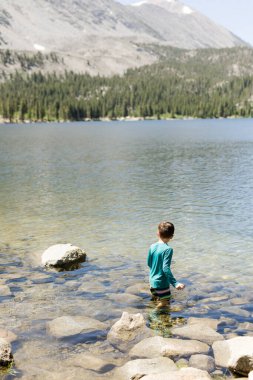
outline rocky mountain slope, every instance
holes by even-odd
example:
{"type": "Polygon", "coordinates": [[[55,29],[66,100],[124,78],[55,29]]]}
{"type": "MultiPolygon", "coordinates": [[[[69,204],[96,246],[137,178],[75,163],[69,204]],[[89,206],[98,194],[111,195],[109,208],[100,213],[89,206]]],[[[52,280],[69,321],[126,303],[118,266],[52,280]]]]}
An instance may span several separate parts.
{"type": "Polygon", "coordinates": [[[0,48],[26,52],[41,52],[47,54],[51,52],[57,52],[64,64],[58,65],[59,70],[71,69],[77,72],[85,72],[108,75],[124,72],[128,67],[136,67],[155,62],[159,57],[142,48],[143,44],[171,45],[183,48],[228,47],[246,44],[224,28],[218,26],[202,15],[176,0],[150,0],[135,4],[135,6],[125,6],[113,0],[21,0],[10,0],[6,1],[0,0],[0,48]]]}
{"type": "Polygon", "coordinates": [[[191,8],[176,0],[145,0],[128,7],[134,15],[140,18],[155,31],[156,31],[160,39],[172,46],[188,49],[212,47],[218,48],[227,47],[232,47],[240,45],[245,45],[245,43],[222,26],[217,25],[205,16],[191,8]]]}

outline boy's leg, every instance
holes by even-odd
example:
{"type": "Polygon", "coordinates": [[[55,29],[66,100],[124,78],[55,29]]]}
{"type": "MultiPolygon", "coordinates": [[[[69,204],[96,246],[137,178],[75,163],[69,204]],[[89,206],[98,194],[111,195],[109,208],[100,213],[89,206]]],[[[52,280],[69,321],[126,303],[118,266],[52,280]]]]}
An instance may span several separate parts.
{"type": "Polygon", "coordinates": [[[158,304],[157,307],[158,309],[162,308],[167,307],[169,303],[169,299],[167,298],[163,298],[165,299],[160,299],[158,304]]]}
{"type": "Polygon", "coordinates": [[[169,301],[171,297],[170,287],[165,289],[156,289],[156,293],[158,297],[159,302],[158,303],[157,308],[163,308],[168,306],[169,305],[169,301]]]}

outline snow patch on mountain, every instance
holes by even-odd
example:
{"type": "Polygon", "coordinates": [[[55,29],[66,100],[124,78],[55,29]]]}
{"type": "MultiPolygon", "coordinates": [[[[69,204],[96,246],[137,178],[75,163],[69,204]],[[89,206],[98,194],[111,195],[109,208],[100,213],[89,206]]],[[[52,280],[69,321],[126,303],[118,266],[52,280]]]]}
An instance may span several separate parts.
{"type": "Polygon", "coordinates": [[[45,47],[39,44],[34,44],[33,46],[35,50],[43,52],[41,51],[45,51],[45,47]]]}
{"type": "Polygon", "coordinates": [[[130,4],[130,6],[136,7],[141,6],[147,3],[148,2],[144,0],[144,1],[139,2],[130,4]]]}
{"type": "Polygon", "coordinates": [[[183,6],[182,11],[182,13],[188,15],[194,13],[194,12],[191,8],[187,6],[183,6]]]}
{"type": "Polygon", "coordinates": [[[176,0],[142,0],[144,1],[140,1],[135,3],[130,4],[130,6],[136,7],[141,6],[146,4],[147,5],[153,4],[154,5],[161,5],[163,3],[175,3],[178,1],[176,0]]]}

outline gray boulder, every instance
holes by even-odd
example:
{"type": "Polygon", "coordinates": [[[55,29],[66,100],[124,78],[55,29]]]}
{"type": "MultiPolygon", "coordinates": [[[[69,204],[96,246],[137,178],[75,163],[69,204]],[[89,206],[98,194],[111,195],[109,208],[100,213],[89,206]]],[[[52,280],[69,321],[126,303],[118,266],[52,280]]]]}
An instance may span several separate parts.
{"type": "Polygon", "coordinates": [[[142,380],[211,380],[211,378],[209,374],[205,371],[200,370],[195,368],[189,368],[183,368],[176,372],[169,372],[159,373],[154,375],[152,374],[142,377],[142,380]]]}
{"type": "Polygon", "coordinates": [[[117,346],[121,346],[122,349],[124,349],[124,346],[129,344],[135,344],[144,338],[149,337],[154,334],[151,330],[146,327],[146,323],[144,318],[142,314],[138,313],[139,314],[130,314],[127,312],[123,312],[121,319],[116,322],[111,328],[107,336],[108,341],[113,345],[117,346]]]}
{"type": "Polygon", "coordinates": [[[247,376],[249,372],[253,370],[253,337],[236,337],[229,340],[217,342],[214,343],[212,347],[214,352],[215,362],[217,366],[225,367],[236,373],[247,376]]]}
{"type": "Polygon", "coordinates": [[[51,321],[47,323],[47,330],[49,334],[57,338],[64,338],[72,336],[79,334],[84,334],[93,332],[97,331],[106,330],[107,326],[106,324],[94,319],[88,317],[82,316],[62,316],[51,321]]]}
{"type": "Polygon", "coordinates": [[[210,373],[214,371],[215,369],[215,362],[213,358],[211,356],[199,354],[195,354],[197,355],[192,355],[189,361],[189,366],[192,367],[200,369],[206,371],[210,373]]]}
{"type": "Polygon", "coordinates": [[[164,358],[160,357],[161,358],[145,359],[138,359],[130,361],[121,367],[119,367],[114,371],[114,375],[113,379],[122,380],[126,380],[142,378],[143,375],[153,374],[157,374],[162,372],[173,373],[177,371],[177,367],[172,360],[168,358],[164,358]]]}
{"type": "Polygon", "coordinates": [[[47,267],[66,268],[72,265],[86,261],[86,253],[78,247],[74,246],[71,244],[58,244],[50,247],[42,254],[42,265],[47,267]]]}
{"type": "Polygon", "coordinates": [[[145,376],[140,379],[144,380],[211,380],[211,376],[205,371],[199,370],[201,369],[192,368],[188,367],[190,368],[181,368],[180,371],[174,372],[161,372],[157,374],[145,376]]]}
{"type": "Polygon", "coordinates": [[[173,357],[179,355],[184,356],[193,354],[198,353],[206,353],[209,351],[209,347],[207,344],[197,341],[192,340],[190,341],[178,339],[165,338],[158,336],[145,339],[138,343],[131,349],[129,353],[130,357],[142,357],[151,358],[159,356],[173,357]]]}
{"type": "Polygon", "coordinates": [[[10,343],[6,340],[2,338],[0,338],[0,367],[3,366],[7,366],[13,362],[13,357],[10,343]]]}
{"type": "Polygon", "coordinates": [[[178,336],[185,338],[198,340],[202,342],[204,342],[210,345],[215,341],[224,340],[224,337],[213,329],[207,326],[206,325],[204,329],[202,324],[195,324],[191,325],[186,325],[182,327],[174,328],[171,331],[173,335],[178,336]]]}

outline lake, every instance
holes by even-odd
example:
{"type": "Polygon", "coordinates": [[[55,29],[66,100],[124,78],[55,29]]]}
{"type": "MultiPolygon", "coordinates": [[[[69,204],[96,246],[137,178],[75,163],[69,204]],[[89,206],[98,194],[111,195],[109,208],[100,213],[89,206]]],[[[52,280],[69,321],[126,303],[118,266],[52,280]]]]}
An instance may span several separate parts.
{"type": "Polygon", "coordinates": [[[180,323],[191,316],[207,316],[213,318],[231,318],[232,322],[223,333],[241,335],[253,333],[242,327],[247,322],[253,322],[253,284],[252,280],[253,266],[253,119],[238,120],[195,120],[73,123],[0,126],[0,256],[1,284],[9,287],[11,293],[0,296],[1,325],[18,334],[18,341],[14,345],[14,354],[23,365],[22,372],[30,366],[30,352],[36,352],[39,368],[54,367],[53,357],[63,353],[67,355],[88,343],[82,342],[75,346],[71,341],[57,342],[48,337],[45,328],[46,322],[62,315],[84,315],[112,323],[125,311],[141,312],[148,316],[153,307],[149,297],[145,296],[132,303],[122,296],[127,288],[137,283],[149,284],[146,260],[149,245],[156,241],[156,227],[161,220],[171,220],[175,225],[175,235],[171,244],[174,250],[172,270],[176,278],[186,284],[185,292],[174,292],[169,319],[173,324],[180,323]],[[68,242],[79,246],[87,252],[88,261],[75,271],[58,273],[45,271],[40,264],[41,253],[52,244],[68,242]],[[47,365],[41,361],[41,356],[47,359],[47,365]]]}

